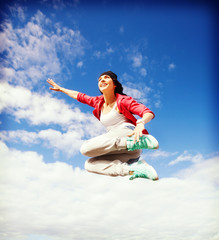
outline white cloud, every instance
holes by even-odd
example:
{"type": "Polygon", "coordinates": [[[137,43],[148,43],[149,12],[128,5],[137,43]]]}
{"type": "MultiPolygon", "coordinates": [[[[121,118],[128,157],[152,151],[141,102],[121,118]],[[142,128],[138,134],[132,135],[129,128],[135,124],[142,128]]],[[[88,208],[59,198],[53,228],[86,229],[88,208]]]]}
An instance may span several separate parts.
{"type": "Polygon", "coordinates": [[[141,179],[137,179],[131,182],[127,177],[119,177],[115,178],[91,174],[62,162],[51,163],[47,164],[43,161],[43,157],[35,152],[23,152],[8,148],[5,144],[0,142],[0,149],[1,159],[0,163],[1,175],[0,181],[1,193],[1,215],[0,222],[2,230],[0,234],[1,239],[31,239],[34,235],[37,239],[64,240],[76,239],[80,240],[87,239],[124,239],[129,240],[146,238],[157,240],[173,240],[178,239],[185,240],[191,238],[195,240],[205,239],[214,240],[219,236],[218,227],[219,222],[218,213],[218,189],[214,183],[218,184],[219,157],[205,160],[201,163],[195,163],[193,167],[184,171],[179,177],[162,179],[157,182],[141,179]],[[206,175],[203,181],[203,173],[206,175]]]}
{"type": "Polygon", "coordinates": [[[129,87],[128,87],[124,85],[123,88],[124,88],[124,92],[128,95],[133,97],[134,98],[141,98],[143,94],[142,95],[142,91],[140,91],[140,90],[129,87]]]}
{"type": "Polygon", "coordinates": [[[111,47],[107,47],[105,51],[99,51],[99,50],[94,52],[94,56],[99,59],[103,59],[107,56],[112,55],[110,54],[114,53],[114,49],[111,47]]]}
{"type": "Polygon", "coordinates": [[[34,132],[30,132],[23,130],[17,130],[15,131],[1,131],[0,134],[0,138],[5,142],[21,142],[29,145],[30,144],[35,144],[39,143],[38,138],[38,134],[34,132]]]}
{"type": "Polygon", "coordinates": [[[185,179],[189,179],[193,180],[195,179],[199,179],[200,183],[204,183],[209,182],[215,184],[218,188],[219,184],[219,174],[218,176],[219,168],[219,158],[218,156],[208,159],[208,161],[204,160],[204,158],[199,155],[195,155],[194,158],[193,164],[190,168],[183,170],[181,170],[174,176],[179,177],[185,179]]]}
{"type": "Polygon", "coordinates": [[[141,67],[143,58],[141,53],[137,52],[131,56],[132,64],[132,66],[136,68],[137,67],[141,67]]]}
{"type": "Polygon", "coordinates": [[[94,54],[95,57],[100,58],[101,58],[102,55],[100,51],[95,51],[94,54]]]}
{"type": "Polygon", "coordinates": [[[182,162],[188,161],[193,163],[197,163],[202,161],[203,160],[203,156],[199,153],[195,155],[195,156],[191,154],[187,151],[183,151],[185,152],[179,156],[174,160],[169,163],[169,165],[174,165],[179,163],[182,162]]]}
{"type": "Polygon", "coordinates": [[[82,138],[84,134],[81,128],[77,131],[69,131],[65,133],[62,133],[59,131],[51,129],[46,129],[48,130],[43,130],[38,133],[39,138],[44,140],[44,143],[45,147],[52,148],[56,151],[54,152],[56,157],[60,150],[61,151],[67,154],[67,158],[72,156],[78,152],[83,141],[82,138]]]}
{"type": "Polygon", "coordinates": [[[121,81],[124,82],[132,82],[134,79],[135,78],[131,75],[125,72],[125,73],[122,74],[120,78],[121,81]]]}
{"type": "Polygon", "coordinates": [[[165,158],[176,155],[177,154],[179,153],[175,152],[169,152],[161,150],[155,150],[157,151],[152,150],[154,151],[147,151],[147,153],[142,155],[142,156],[144,159],[148,159],[149,157],[149,159],[154,158],[152,159],[159,158],[165,158]]]}
{"type": "Polygon", "coordinates": [[[139,69],[141,74],[143,73],[143,77],[145,73],[146,75],[147,73],[145,67],[143,67],[141,66],[147,62],[147,56],[144,56],[139,50],[137,46],[133,46],[135,47],[131,47],[128,49],[126,49],[127,54],[127,58],[131,63],[133,70],[139,69]]]}
{"type": "Polygon", "coordinates": [[[175,69],[176,67],[177,66],[173,63],[169,64],[168,68],[170,71],[175,69]]]}
{"type": "Polygon", "coordinates": [[[60,26],[60,24],[53,23],[41,12],[39,10],[23,28],[15,28],[10,21],[4,22],[2,26],[3,31],[0,33],[1,52],[5,51],[7,53],[6,58],[1,68],[2,72],[4,75],[4,80],[8,82],[13,80],[13,84],[24,85],[30,88],[37,84],[41,81],[46,79],[49,76],[53,76],[60,73],[64,67],[63,65],[68,61],[72,62],[76,58],[83,55],[86,41],[79,31],[60,26]],[[58,59],[65,53],[65,63],[58,59]]]}
{"type": "Polygon", "coordinates": [[[24,29],[14,29],[10,23],[4,26],[5,42],[4,44],[5,48],[3,50],[7,51],[7,65],[8,63],[12,66],[14,74],[9,76],[7,75],[7,71],[4,70],[7,66],[3,69],[5,76],[5,80],[9,81],[13,81],[13,83],[22,85],[26,84],[31,87],[48,74],[56,74],[60,72],[60,64],[55,51],[55,47],[49,37],[42,34],[42,29],[37,25],[31,22],[29,22],[24,29]]]}
{"type": "Polygon", "coordinates": [[[79,61],[77,64],[77,67],[80,68],[83,66],[83,61],[79,61]]]}
{"type": "Polygon", "coordinates": [[[3,141],[8,142],[22,143],[26,145],[38,144],[42,144],[46,148],[53,149],[55,158],[57,158],[58,157],[60,152],[63,152],[68,159],[78,153],[81,145],[83,141],[82,138],[83,138],[85,134],[82,128],[81,129],[79,128],[80,129],[68,130],[68,131],[63,133],[63,132],[57,130],[51,129],[42,130],[38,132],[29,132],[24,130],[8,131],[4,131],[0,132],[0,137],[3,141]]]}
{"type": "Polygon", "coordinates": [[[112,47],[108,47],[110,48],[107,48],[106,52],[109,54],[114,53],[114,51],[112,47]]]}
{"type": "Polygon", "coordinates": [[[140,70],[140,74],[144,77],[146,77],[147,73],[147,70],[145,68],[141,68],[140,70]]]}
{"type": "MultiPolygon", "coordinates": [[[[151,88],[148,87],[144,84],[137,84],[139,85],[134,84],[131,82],[125,82],[127,83],[123,84],[124,92],[125,93],[130,96],[131,96],[137,100],[137,101],[141,101],[143,104],[147,104],[149,103],[148,96],[151,91],[151,88]]],[[[130,79],[127,77],[125,77],[125,79],[130,79]]]]}
{"type": "Polygon", "coordinates": [[[154,105],[156,108],[160,108],[161,104],[161,100],[159,99],[157,99],[154,104],[154,105]]]}
{"type": "Polygon", "coordinates": [[[38,143],[37,138],[43,139],[59,150],[64,151],[69,155],[73,154],[78,150],[81,143],[81,138],[85,139],[89,137],[93,137],[99,134],[103,133],[103,127],[93,115],[89,113],[84,113],[78,108],[68,104],[64,101],[53,97],[49,94],[42,95],[37,93],[34,93],[23,87],[17,86],[13,86],[7,83],[0,83],[0,112],[5,112],[14,117],[16,121],[25,120],[33,125],[47,126],[53,124],[60,125],[64,132],[48,130],[42,131],[39,133],[30,133],[22,131],[10,132],[3,134],[5,138],[17,140],[19,139],[23,142],[34,143],[38,143]]]}
{"type": "Polygon", "coordinates": [[[25,19],[25,12],[24,8],[16,4],[13,6],[9,6],[9,9],[12,15],[17,16],[20,21],[23,22],[25,19]]]}
{"type": "Polygon", "coordinates": [[[0,111],[5,111],[11,114],[15,117],[17,121],[24,119],[30,121],[31,124],[35,125],[46,124],[46,125],[53,124],[57,124],[68,127],[73,121],[79,122],[88,120],[93,115],[83,113],[77,108],[69,105],[62,100],[53,97],[49,94],[42,95],[38,93],[33,93],[29,90],[23,87],[19,86],[15,87],[7,83],[1,83],[0,94],[0,111]]]}
{"type": "Polygon", "coordinates": [[[147,75],[146,63],[148,62],[148,58],[141,53],[138,49],[137,47],[134,48],[126,50],[127,52],[127,58],[131,64],[131,68],[136,75],[137,73],[138,79],[140,75],[141,76],[145,78],[147,75]]]}

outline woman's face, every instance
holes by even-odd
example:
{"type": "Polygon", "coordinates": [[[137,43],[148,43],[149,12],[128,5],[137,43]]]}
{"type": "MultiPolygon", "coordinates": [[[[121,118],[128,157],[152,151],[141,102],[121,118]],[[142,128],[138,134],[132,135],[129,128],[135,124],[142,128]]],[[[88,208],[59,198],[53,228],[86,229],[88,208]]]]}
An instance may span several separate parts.
{"type": "Polygon", "coordinates": [[[116,86],[115,86],[113,81],[110,76],[106,75],[102,75],[98,80],[98,86],[100,90],[102,93],[107,92],[108,92],[112,91],[114,94],[114,90],[116,86]]]}

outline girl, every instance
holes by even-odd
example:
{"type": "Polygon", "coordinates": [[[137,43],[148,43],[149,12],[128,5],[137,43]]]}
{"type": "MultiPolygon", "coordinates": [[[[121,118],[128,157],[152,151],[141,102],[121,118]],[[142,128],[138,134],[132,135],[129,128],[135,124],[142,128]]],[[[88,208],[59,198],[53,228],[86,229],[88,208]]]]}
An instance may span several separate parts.
{"type": "Polygon", "coordinates": [[[53,86],[50,90],[62,92],[82,103],[87,104],[94,108],[93,115],[99,119],[102,124],[106,127],[107,133],[96,137],[84,142],[80,150],[83,155],[90,157],[85,163],[85,169],[90,172],[112,176],[122,176],[131,175],[130,180],[141,177],[153,180],[158,180],[158,176],[153,167],[148,164],[143,160],[140,160],[142,149],[158,149],[158,142],[152,135],[151,137],[143,126],[154,118],[154,113],[144,105],[137,102],[131,97],[123,93],[123,88],[121,84],[117,79],[117,75],[110,71],[108,71],[101,74],[98,80],[98,86],[102,96],[91,97],[83,93],[63,88],[56,84],[51,78],[46,81],[53,86]],[[138,115],[141,119],[137,120],[132,114],[138,115]]]}

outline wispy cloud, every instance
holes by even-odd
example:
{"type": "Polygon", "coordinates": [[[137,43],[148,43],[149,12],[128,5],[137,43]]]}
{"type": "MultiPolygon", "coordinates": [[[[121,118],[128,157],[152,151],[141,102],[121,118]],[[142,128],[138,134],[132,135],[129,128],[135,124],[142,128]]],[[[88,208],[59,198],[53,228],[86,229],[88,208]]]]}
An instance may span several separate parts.
{"type": "Polygon", "coordinates": [[[124,93],[125,93],[130,96],[131,96],[139,101],[140,101],[145,104],[149,104],[150,102],[149,96],[152,90],[152,89],[143,83],[141,83],[137,84],[137,85],[132,82],[133,78],[132,76],[126,73],[124,73],[121,77],[121,79],[123,83],[124,93]]]}
{"type": "Polygon", "coordinates": [[[147,75],[147,70],[145,68],[141,68],[140,70],[140,74],[144,77],[148,76],[147,75]]]}
{"type": "Polygon", "coordinates": [[[193,164],[189,168],[181,170],[177,173],[174,176],[182,178],[186,178],[191,179],[191,182],[194,179],[199,179],[200,183],[210,182],[214,184],[218,187],[219,185],[219,179],[218,175],[219,167],[219,158],[218,156],[214,156],[214,157],[208,159],[208,161],[205,160],[204,157],[199,154],[193,157],[193,164]]]}
{"type": "Polygon", "coordinates": [[[104,51],[97,50],[93,52],[95,53],[93,54],[96,58],[100,59],[104,59],[104,58],[113,54],[115,50],[111,47],[107,47],[104,51]]]}
{"type": "Polygon", "coordinates": [[[204,160],[202,164],[196,162],[193,167],[183,171],[182,176],[173,178],[167,178],[154,182],[143,179],[137,179],[131,182],[125,177],[112,178],[88,173],[65,163],[58,162],[46,164],[42,156],[34,152],[23,152],[8,148],[4,143],[0,142],[0,152],[1,156],[0,167],[5,170],[1,172],[1,214],[0,223],[2,227],[1,237],[7,236],[12,239],[28,239],[32,236],[54,240],[87,239],[103,239],[116,238],[129,240],[142,239],[146,236],[151,239],[157,239],[170,240],[181,239],[185,240],[191,237],[195,240],[204,239],[215,239],[219,236],[218,227],[218,191],[215,184],[218,180],[219,157],[204,160]],[[130,220],[124,224],[120,223],[127,220],[127,212],[130,220]],[[203,170],[205,176],[211,176],[203,181],[203,170]],[[191,177],[189,170],[193,173],[191,177]]]}
{"type": "Polygon", "coordinates": [[[143,59],[143,55],[142,54],[138,49],[137,47],[131,47],[131,48],[126,50],[127,52],[127,56],[129,61],[131,62],[131,66],[134,68],[138,68],[142,66],[143,59]]]}
{"type": "Polygon", "coordinates": [[[2,24],[2,31],[0,35],[1,49],[0,47],[1,52],[6,52],[6,58],[2,65],[1,69],[4,76],[4,80],[16,84],[28,86],[30,88],[34,85],[39,84],[40,81],[45,80],[47,76],[53,76],[60,73],[64,67],[59,57],[65,54],[65,65],[67,61],[74,63],[75,58],[83,56],[87,42],[81,34],[80,31],[61,26],[59,23],[54,23],[39,10],[26,24],[23,28],[14,27],[10,21],[7,21],[2,24]]]}
{"type": "Polygon", "coordinates": [[[52,6],[54,9],[58,10],[62,9],[61,10],[65,8],[69,8],[76,7],[80,4],[80,0],[44,0],[40,1],[43,6],[45,5],[52,6]]]}
{"type": "Polygon", "coordinates": [[[176,67],[177,66],[173,63],[170,63],[168,67],[169,71],[174,70],[176,67]]]}
{"type": "Polygon", "coordinates": [[[80,68],[83,66],[83,61],[79,61],[77,64],[77,67],[80,68]]]}
{"type": "Polygon", "coordinates": [[[188,151],[184,151],[184,153],[179,156],[174,160],[169,163],[169,165],[174,165],[179,163],[182,162],[188,161],[193,163],[197,163],[202,161],[203,159],[203,155],[199,153],[195,155],[190,154],[188,151]]]}
{"type": "Polygon", "coordinates": [[[18,17],[19,21],[23,22],[26,18],[25,15],[25,9],[21,6],[20,6],[17,4],[16,4],[12,6],[9,6],[10,13],[13,15],[11,16],[18,17]]]}
{"type": "Polygon", "coordinates": [[[161,150],[158,150],[154,151],[148,151],[145,155],[144,153],[142,157],[145,159],[149,159],[147,158],[152,159],[150,158],[154,159],[161,158],[166,158],[177,155],[179,153],[175,152],[169,152],[161,150]]]}
{"type": "Polygon", "coordinates": [[[130,56],[130,58],[132,62],[132,66],[135,67],[141,67],[143,58],[141,53],[137,52],[135,54],[134,52],[132,56],[130,56]]]}
{"type": "Polygon", "coordinates": [[[129,48],[131,49],[126,49],[127,54],[127,58],[131,64],[131,67],[134,72],[136,72],[137,71],[140,76],[144,77],[148,76],[147,75],[146,63],[148,60],[147,56],[144,56],[139,50],[137,46],[133,47],[129,48]]]}

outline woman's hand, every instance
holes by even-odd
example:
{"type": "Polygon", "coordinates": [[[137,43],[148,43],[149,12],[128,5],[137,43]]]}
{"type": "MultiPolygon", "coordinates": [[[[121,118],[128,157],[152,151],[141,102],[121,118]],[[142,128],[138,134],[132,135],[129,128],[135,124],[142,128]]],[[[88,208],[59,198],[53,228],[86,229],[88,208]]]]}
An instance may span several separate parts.
{"type": "Polygon", "coordinates": [[[53,88],[50,87],[49,89],[55,91],[61,91],[61,87],[57,84],[51,79],[48,79],[47,81],[49,84],[53,86],[53,88]]]}
{"type": "Polygon", "coordinates": [[[50,86],[50,90],[57,91],[61,92],[66,94],[74,99],[78,100],[77,99],[77,97],[79,92],[72,90],[66,89],[61,87],[57,84],[51,79],[48,79],[47,81],[51,86],[52,84],[52,89],[50,86]]]}
{"type": "Polygon", "coordinates": [[[144,130],[144,124],[142,123],[138,123],[135,128],[133,132],[129,135],[128,134],[129,137],[134,136],[134,144],[137,140],[139,143],[139,138],[142,137],[143,133],[142,135],[142,131],[144,130]]]}
{"type": "Polygon", "coordinates": [[[148,112],[144,114],[142,118],[139,122],[137,120],[137,124],[133,132],[131,133],[133,134],[127,135],[130,137],[134,135],[134,144],[137,140],[138,143],[141,136],[142,138],[143,133],[142,132],[144,129],[144,124],[148,123],[149,122],[154,118],[154,114],[149,112],[148,112]]]}

